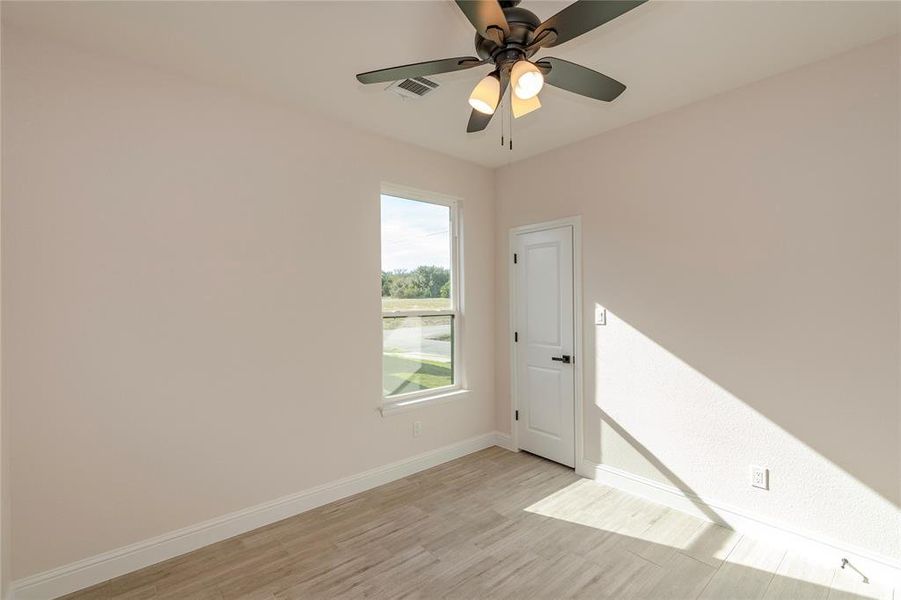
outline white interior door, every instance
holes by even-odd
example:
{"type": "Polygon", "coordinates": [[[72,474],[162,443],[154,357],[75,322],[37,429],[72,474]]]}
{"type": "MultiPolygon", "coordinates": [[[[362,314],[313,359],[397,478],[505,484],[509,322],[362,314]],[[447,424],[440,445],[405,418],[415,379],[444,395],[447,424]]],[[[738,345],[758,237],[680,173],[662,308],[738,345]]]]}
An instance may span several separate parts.
{"type": "Polygon", "coordinates": [[[575,466],[574,328],[573,279],[573,227],[568,225],[551,229],[517,234],[515,238],[515,344],[517,420],[518,445],[522,449],[571,467],[575,466]]]}

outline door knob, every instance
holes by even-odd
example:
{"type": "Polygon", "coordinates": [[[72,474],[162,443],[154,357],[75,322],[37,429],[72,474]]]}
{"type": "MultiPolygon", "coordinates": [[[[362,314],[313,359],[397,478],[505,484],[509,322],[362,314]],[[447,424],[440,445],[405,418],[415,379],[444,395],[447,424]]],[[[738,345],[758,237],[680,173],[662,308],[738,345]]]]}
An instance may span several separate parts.
{"type": "Polygon", "coordinates": [[[554,361],[559,361],[566,364],[570,364],[571,362],[571,356],[569,355],[563,355],[559,357],[552,357],[551,359],[554,361]]]}

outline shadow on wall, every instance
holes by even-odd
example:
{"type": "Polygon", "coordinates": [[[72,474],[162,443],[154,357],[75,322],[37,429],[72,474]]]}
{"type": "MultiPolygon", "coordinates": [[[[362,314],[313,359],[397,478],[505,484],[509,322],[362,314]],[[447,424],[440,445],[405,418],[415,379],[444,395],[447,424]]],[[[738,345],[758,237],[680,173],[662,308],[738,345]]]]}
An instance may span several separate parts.
{"type": "MultiPolygon", "coordinates": [[[[747,467],[754,463],[770,468],[771,474],[800,485],[811,467],[821,474],[842,478],[899,508],[899,464],[884,458],[897,456],[898,422],[885,417],[895,401],[889,381],[880,390],[869,389],[870,383],[862,381],[856,401],[847,401],[840,395],[854,377],[855,365],[849,364],[848,349],[826,344],[818,352],[831,358],[819,361],[836,367],[827,372],[812,368],[813,356],[799,356],[777,368],[767,368],[737,340],[718,339],[701,328],[656,315],[647,319],[650,328],[640,328],[603,305],[594,304],[595,311],[606,311],[606,325],[595,325],[593,335],[586,336],[586,353],[595,357],[594,379],[587,379],[586,397],[595,398],[593,410],[602,430],[586,436],[586,450],[631,470],[623,445],[652,466],[658,477],[646,470],[637,474],[667,481],[686,492],[695,493],[687,481],[706,482],[747,481],[747,467]],[[666,465],[636,437],[653,441],[658,454],[666,456],[666,465]],[[745,460],[740,470],[736,470],[738,460],[745,460]]],[[[788,350],[771,338],[772,353],[784,355],[788,350]]],[[[870,355],[864,353],[855,360],[858,365],[870,355]]],[[[760,338],[751,345],[760,346],[760,338]]]]}
{"type": "Polygon", "coordinates": [[[731,527],[728,521],[707,504],[701,500],[698,493],[672,471],[655,455],[631,435],[609,415],[600,409],[601,420],[620,437],[624,440],[661,474],[667,481],[686,494],[687,498],[712,522],[727,527],[731,527]]]}
{"type": "MultiPolygon", "coordinates": [[[[729,527],[729,522],[701,498],[741,507],[791,525],[891,556],[899,543],[892,525],[901,521],[897,500],[869,486],[865,480],[878,472],[865,469],[863,478],[846,470],[745,402],[606,308],[596,304],[596,313],[606,311],[606,324],[595,326],[595,336],[587,336],[586,352],[595,356],[594,378],[588,377],[586,396],[594,399],[593,406],[587,406],[586,453],[593,452],[603,463],[678,488],[710,521],[729,527]],[[770,492],[751,488],[749,465],[759,465],[771,470],[770,492]]],[[[850,450],[852,464],[856,443],[866,444],[871,431],[851,429],[828,447],[833,457],[850,450]]],[[[762,402],[773,416],[789,413],[808,404],[783,395],[778,397],[785,406],[762,402]]],[[[726,352],[707,354],[710,365],[733,366],[747,359],[742,354],[726,352]]],[[[753,389],[760,395],[773,385],[772,378],[747,366],[764,381],[753,389]]],[[[813,412],[809,419],[832,429],[834,416],[813,412]]],[[[868,461],[879,467],[890,461],[875,461],[871,456],[868,461]]],[[[703,340],[705,347],[719,347],[710,340],[703,340]]],[[[788,369],[777,378],[783,380],[792,372],[788,369]]],[[[685,344],[697,351],[694,339],[685,344]]]]}
{"type": "MultiPolygon", "coordinates": [[[[714,524],[731,529],[730,523],[712,507],[705,503],[689,485],[673,472],[653,453],[630,434],[608,414],[600,410],[601,420],[623,440],[624,440],[658,471],[668,482],[683,492],[696,508],[714,524]]],[[[695,534],[684,547],[688,554],[703,561],[727,554],[731,551],[731,547],[726,539],[718,540],[726,537],[719,528],[704,524],[695,534]]],[[[867,585],[871,583],[865,573],[857,569],[851,561],[846,561],[840,568],[847,569],[852,581],[856,579],[860,585],[867,585]]],[[[764,574],[749,572],[741,573],[746,567],[736,568],[740,572],[731,574],[740,578],[759,579],[764,574]]],[[[655,536],[655,527],[653,526],[640,537],[644,539],[655,536]]],[[[776,587],[781,587],[787,583],[780,582],[776,587]]],[[[807,587],[809,581],[802,584],[807,587]]]]}

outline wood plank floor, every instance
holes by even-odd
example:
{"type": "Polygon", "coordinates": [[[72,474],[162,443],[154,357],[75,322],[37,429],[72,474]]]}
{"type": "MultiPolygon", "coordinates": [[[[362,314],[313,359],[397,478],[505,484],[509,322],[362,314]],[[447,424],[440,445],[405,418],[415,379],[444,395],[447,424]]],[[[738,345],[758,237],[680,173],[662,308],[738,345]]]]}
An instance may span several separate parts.
{"type": "Polygon", "coordinates": [[[369,599],[566,598],[628,599],[798,599],[847,600],[861,598],[893,599],[894,590],[875,583],[864,584],[855,572],[815,565],[777,547],[768,546],[720,527],[577,477],[572,470],[527,454],[492,448],[64,597],[68,600],[111,599],[283,600],[327,598],[369,599]]]}

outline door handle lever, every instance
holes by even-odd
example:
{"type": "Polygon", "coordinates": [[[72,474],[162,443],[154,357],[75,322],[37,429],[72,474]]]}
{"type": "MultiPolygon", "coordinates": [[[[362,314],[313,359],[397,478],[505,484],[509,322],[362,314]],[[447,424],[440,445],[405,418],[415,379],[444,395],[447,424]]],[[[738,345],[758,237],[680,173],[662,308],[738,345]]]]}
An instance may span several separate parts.
{"type": "Polygon", "coordinates": [[[570,364],[571,362],[571,356],[569,355],[563,355],[559,357],[551,357],[551,360],[556,361],[558,361],[566,364],[570,364]]]}

